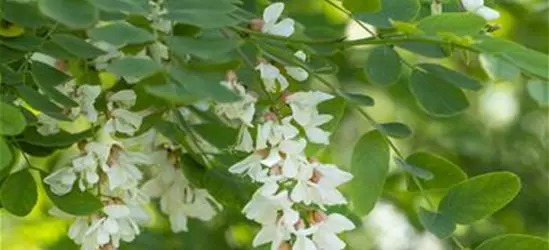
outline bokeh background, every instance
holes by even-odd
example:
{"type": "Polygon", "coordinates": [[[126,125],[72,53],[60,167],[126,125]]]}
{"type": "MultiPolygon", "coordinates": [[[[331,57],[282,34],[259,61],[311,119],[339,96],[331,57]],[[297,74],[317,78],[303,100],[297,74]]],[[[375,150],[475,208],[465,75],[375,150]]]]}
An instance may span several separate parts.
{"type": "MultiPolygon", "coordinates": [[[[364,46],[335,54],[333,58],[341,68],[337,74],[327,77],[342,88],[351,92],[366,93],[376,99],[376,106],[366,109],[380,122],[398,121],[409,125],[413,130],[413,137],[394,141],[404,154],[425,150],[441,155],[458,165],[470,176],[498,170],[511,171],[519,175],[522,181],[522,190],[515,200],[493,216],[467,227],[459,227],[456,234],[465,246],[472,248],[487,238],[504,233],[520,233],[547,237],[549,212],[548,152],[549,142],[549,83],[534,84],[521,77],[511,80],[491,80],[474,54],[457,53],[446,59],[436,61],[469,73],[483,82],[483,91],[467,93],[472,106],[462,115],[444,119],[428,117],[419,107],[407,87],[406,73],[397,84],[384,88],[365,82],[360,66],[365,64],[370,47],[364,46]]],[[[422,201],[418,194],[405,191],[405,177],[399,168],[393,165],[381,199],[373,211],[364,219],[361,227],[343,236],[352,250],[439,250],[456,248],[449,242],[441,241],[423,230],[417,219],[416,210],[422,201]]],[[[189,232],[177,234],[170,233],[165,217],[156,214],[152,222],[133,243],[120,248],[129,250],[160,249],[176,250],[251,249],[251,241],[258,226],[245,220],[239,211],[225,210],[211,222],[205,223],[190,219],[189,232]]],[[[32,250],[36,249],[69,250],[78,248],[65,236],[70,222],[51,217],[47,212],[51,205],[41,189],[40,201],[31,214],[24,218],[18,218],[0,210],[0,250],[32,250]]],[[[486,3],[493,5],[503,15],[495,22],[501,26],[493,35],[510,39],[546,54],[549,48],[549,0],[494,0],[486,3]]],[[[349,40],[370,36],[339,11],[322,0],[286,0],[288,14],[307,28],[304,32],[312,37],[327,37],[347,34],[349,40]]],[[[353,146],[360,135],[373,128],[352,110],[346,110],[344,117],[333,138],[333,142],[322,154],[323,160],[331,161],[346,169],[349,165],[353,146]]],[[[267,1],[244,0],[244,7],[259,16],[267,1]]],[[[433,61],[398,49],[401,56],[411,63],[433,61]]],[[[54,159],[43,158],[31,158],[34,165],[54,165],[54,159]]],[[[445,9],[458,10],[460,5],[454,0],[445,2],[445,9]]],[[[422,0],[424,14],[429,12],[430,0],[422,0]]],[[[313,88],[322,88],[320,84],[310,81],[313,88]]],[[[150,212],[155,213],[155,207],[151,207],[150,212]]]]}

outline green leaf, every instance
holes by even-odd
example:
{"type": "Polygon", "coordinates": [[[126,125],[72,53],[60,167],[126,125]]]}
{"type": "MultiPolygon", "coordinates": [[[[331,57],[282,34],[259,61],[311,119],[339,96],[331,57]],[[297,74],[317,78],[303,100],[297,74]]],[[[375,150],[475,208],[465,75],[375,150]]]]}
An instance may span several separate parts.
{"type": "Polygon", "coordinates": [[[353,152],[351,164],[351,172],[354,177],[350,184],[350,197],[352,210],[360,216],[364,216],[372,210],[378,198],[382,192],[384,183],[388,173],[390,151],[384,136],[378,131],[371,131],[361,137],[355,146],[353,152]]]}
{"type": "Polygon", "coordinates": [[[395,162],[406,171],[411,174],[421,179],[426,180],[432,180],[434,176],[431,172],[422,168],[407,163],[401,159],[396,157],[395,158],[395,162]]]}
{"type": "Polygon", "coordinates": [[[461,224],[469,224],[487,217],[499,210],[509,203],[518,193],[521,185],[519,177],[509,172],[494,172],[474,177],[451,188],[439,204],[439,212],[443,213],[451,217],[454,222],[461,224]]]}
{"type": "Polygon", "coordinates": [[[438,45],[434,44],[423,43],[417,42],[404,42],[406,43],[401,43],[397,45],[397,46],[420,55],[433,58],[444,58],[448,56],[445,52],[443,48],[438,45]]]}
{"type": "Polygon", "coordinates": [[[29,214],[37,203],[38,197],[37,188],[36,183],[28,169],[24,169],[8,176],[0,188],[0,200],[4,208],[13,215],[20,216],[25,216],[29,214]]]}
{"type": "Polygon", "coordinates": [[[88,36],[92,39],[98,41],[104,41],[109,43],[117,47],[122,47],[126,45],[139,44],[150,42],[155,39],[152,34],[145,30],[132,25],[124,21],[118,21],[102,26],[93,28],[88,31],[88,36]]]}
{"type": "Polygon", "coordinates": [[[8,168],[12,163],[13,159],[13,155],[12,150],[10,146],[6,141],[4,137],[0,137],[0,171],[4,171],[3,170],[8,168]]]}
{"type": "Polygon", "coordinates": [[[51,41],[67,51],[79,57],[88,59],[96,57],[106,53],[106,52],[90,44],[84,40],[78,37],[68,34],[55,34],[51,36],[51,41]]]}
{"type": "Polygon", "coordinates": [[[185,24],[196,26],[205,29],[217,29],[236,25],[240,23],[239,20],[225,13],[220,13],[215,10],[211,11],[207,10],[185,9],[180,9],[176,10],[169,10],[168,13],[163,16],[165,19],[185,24]]]}
{"type": "Polygon", "coordinates": [[[503,59],[487,53],[483,53],[479,55],[479,60],[483,68],[491,79],[495,81],[510,81],[517,80],[520,76],[520,69],[514,65],[508,62],[503,59]]]}
{"type": "Polygon", "coordinates": [[[33,77],[36,79],[37,83],[41,86],[56,86],[67,82],[70,78],[69,76],[55,68],[44,63],[37,61],[32,61],[31,69],[33,77]]]}
{"type": "Polygon", "coordinates": [[[231,90],[220,84],[219,83],[223,77],[212,74],[200,74],[196,72],[184,71],[178,69],[172,68],[170,71],[170,77],[174,80],[190,94],[201,98],[213,100],[219,102],[233,102],[238,101],[242,98],[231,90]]]}
{"type": "Polygon", "coordinates": [[[485,27],[486,23],[485,19],[477,15],[471,13],[463,12],[456,12],[454,13],[443,13],[439,15],[431,15],[426,17],[419,21],[418,28],[423,31],[428,35],[437,35],[443,33],[452,33],[459,36],[464,36],[469,35],[471,36],[476,35],[485,27]]]}
{"type": "Polygon", "coordinates": [[[109,12],[121,12],[140,15],[145,16],[149,14],[148,10],[137,2],[133,0],[90,0],[90,2],[98,8],[104,11],[109,12]]]}
{"type": "Polygon", "coordinates": [[[109,64],[106,70],[118,76],[127,77],[134,79],[142,79],[152,75],[161,70],[161,66],[154,61],[147,58],[137,57],[128,56],[120,59],[118,59],[109,64]]]}
{"type": "Polygon", "coordinates": [[[88,192],[82,192],[76,187],[70,192],[62,196],[59,196],[51,192],[50,188],[46,186],[45,189],[46,193],[55,206],[61,210],[67,213],[77,216],[83,216],[90,215],[100,210],[103,206],[100,199],[88,192]]]}
{"type": "Polygon", "coordinates": [[[217,148],[222,149],[228,148],[234,145],[237,140],[238,131],[230,127],[221,124],[205,123],[206,124],[201,124],[193,126],[193,130],[197,132],[200,136],[217,148]]]}
{"type": "Polygon", "coordinates": [[[64,148],[72,146],[73,144],[93,136],[93,130],[89,129],[78,133],[69,133],[63,130],[56,134],[52,135],[45,136],[40,134],[34,129],[27,129],[19,140],[26,143],[37,146],[43,147],[64,148]]]}
{"type": "Polygon", "coordinates": [[[0,101],[0,135],[15,135],[19,134],[24,131],[27,124],[25,118],[20,110],[10,105],[0,101]]]}
{"type": "Polygon", "coordinates": [[[78,29],[90,27],[98,21],[99,15],[99,11],[91,4],[86,0],[38,0],[38,5],[41,12],[45,15],[69,27],[78,29]]]}
{"type": "Polygon", "coordinates": [[[155,124],[155,129],[160,133],[170,140],[175,143],[181,144],[181,142],[185,140],[185,135],[183,131],[178,127],[178,125],[172,122],[162,120],[155,124]]]}
{"type": "Polygon", "coordinates": [[[412,133],[412,130],[405,124],[397,122],[391,122],[387,123],[384,123],[380,124],[380,131],[387,135],[394,138],[400,139],[409,137],[412,133]]]}
{"type": "Polygon", "coordinates": [[[533,99],[541,106],[549,106],[549,82],[540,80],[530,80],[527,84],[527,89],[530,96],[533,99]]]}
{"type": "Polygon", "coordinates": [[[198,39],[186,37],[168,36],[170,37],[166,37],[167,46],[177,55],[181,58],[185,58],[185,54],[190,54],[206,60],[209,59],[214,59],[217,57],[222,56],[236,49],[240,45],[237,41],[229,39],[198,39]]]}
{"type": "Polygon", "coordinates": [[[420,4],[418,0],[381,0],[381,6],[382,6],[381,10],[375,13],[361,14],[358,15],[358,19],[365,22],[373,25],[380,28],[391,28],[392,26],[390,20],[397,21],[402,21],[404,22],[413,20],[418,14],[420,9],[420,4]]]}
{"type": "MultiPolygon", "coordinates": [[[[424,190],[428,190],[447,189],[467,179],[467,175],[456,165],[444,158],[432,153],[424,152],[417,152],[410,155],[406,158],[406,163],[413,166],[429,171],[434,177],[430,180],[419,180],[424,190]]],[[[417,191],[418,189],[415,183],[409,180],[408,189],[412,191],[417,191]]]]}
{"type": "MultiPolygon", "coordinates": [[[[182,155],[181,160],[181,167],[184,173],[193,184],[200,188],[206,189],[212,196],[216,197],[216,200],[226,207],[233,208],[240,210],[249,200],[255,187],[248,181],[242,178],[238,178],[224,169],[217,166],[211,169],[207,169],[192,158],[187,155],[182,155]]],[[[229,161],[220,162],[224,167],[229,166],[239,160],[233,156],[229,161]]],[[[216,156],[217,161],[221,161],[220,157],[216,156]]]]}
{"type": "Polygon", "coordinates": [[[409,85],[410,90],[417,100],[422,109],[432,116],[443,117],[453,116],[461,113],[470,105],[465,95],[461,89],[446,81],[435,74],[415,68],[411,75],[409,85]]]}
{"type": "Polygon", "coordinates": [[[444,239],[450,237],[456,229],[456,225],[450,218],[445,215],[440,213],[432,212],[421,207],[420,207],[418,212],[418,216],[421,223],[426,229],[438,237],[444,239]]]}
{"type": "Polygon", "coordinates": [[[189,91],[180,84],[173,81],[168,81],[167,83],[159,85],[149,85],[145,87],[145,91],[152,96],[160,98],[173,104],[179,105],[186,104],[191,104],[195,102],[200,100],[200,97],[192,95],[189,91]]]}
{"type": "Polygon", "coordinates": [[[43,17],[34,4],[30,3],[26,3],[10,1],[4,1],[3,4],[3,17],[4,19],[23,27],[34,28],[38,28],[43,25],[47,24],[47,20],[43,17]]]}
{"type": "Polygon", "coordinates": [[[353,103],[358,105],[369,106],[373,106],[376,104],[375,103],[374,99],[369,96],[361,94],[349,93],[343,93],[343,95],[342,96],[347,100],[353,103]]]}
{"type": "Polygon", "coordinates": [[[0,40],[0,44],[1,43],[7,47],[17,50],[26,51],[33,51],[39,48],[41,43],[42,43],[42,39],[36,36],[32,35],[23,35],[21,36],[12,38],[2,39],[0,40]]]}
{"type": "Polygon", "coordinates": [[[370,12],[376,12],[380,10],[382,6],[381,5],[381,0],[343,0],[343,6],[347,9],[353,13],[370,12]]]}
{"type": "Polygon", "coordinates": [[[547,55],[542,53],[525,47],[516,43],[499,38],[487,36],[483,36],[478,38],[478,43],[474,43],[474,47],[482,52],[490,54],[506,61],[518,67],[526,73],[545,79],[549,79],[549,59],[547,55]]]}
{"type": "Polygon", "coordinates": [[[383,86],[388,86],[397,82],[401,74],[401,59],[397,52],[393,48],[389,46],[379,46],[372,51],[368,57],[365,69],[366,73],[366,77],[369,82],[383,86]]]}
{"type": "Polygon", "coordinates": [[[71,121],[67,116],[63,114],[63,109],[50,101],[48,97],[39,93],[35,90],[32,89],[25,86],[17,86],[16,89],[19,96],[27,103],[33,108],[44,113],[45,114],[51,117],[62,120],[71,121]]]}
{"type": "Polygon", "coordinates": [[[15,50],[2,45],[0,45],[0,64],[8,64],[21,59],[25,56],[25,53],[21,51],[15,50]]]}
{"type": "Polygon", "coordinates": [[[528,235],[510,234],[505,235],[497,236],[487,240],[478,246],[475,250],[545,250],[549,249],[549,243],[546,239],[538,237],[528,235]]]}
{"type": "Polygon", "coordinates": [[[482,87],[479,81],[459,72],[455,71],[439,65],[435,64],[423,63],[423,64],[416,65],[423,70],[432,75],[438,78],[442,81],[450,83],[456,86],[464,89],[476,91],[481,89],[482,87]]]}

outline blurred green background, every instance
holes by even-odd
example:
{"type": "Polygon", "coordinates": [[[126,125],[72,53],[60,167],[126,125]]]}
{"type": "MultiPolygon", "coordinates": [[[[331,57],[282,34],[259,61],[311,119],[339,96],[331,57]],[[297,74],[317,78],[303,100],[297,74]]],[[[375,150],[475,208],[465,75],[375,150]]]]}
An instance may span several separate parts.
{"type": "MultiPolygon", "coordinates": [[[[549,142],[548,88],[528,91],[528,79],[518,78],[512,81],[491,81],[474,54],[456,53],[447,59],[435,61],[471,74],[484,82],[483,91],[467,93],[471,106],[466,112],[458,116],[444,119],[428,117],[419,107],[407,87],[407,77],[403,76],[399,83],[386,88],[371,85],[361,80],[363,73],[357,68],[364,64],[370,48],[365,46],[338,53],[332,57],[340,66],[339,74],[328,77],[349,92],[366,93],[376,99],[376,106],[366,109],[380,122],[400,121],[413,128],[413,136],[403,140],[394,140],[398,147],[406,154],[421,150],[433,152],[443,156],[458,165],[470,176],[497,170],[507,170],[518,174],[522,181],[522,190],[515,200],[493,216],[468,227],[458,228],[456,235],[467,246],[472,248],[487,238],[504,233],[520,233],[547,237],[549,212],[548,152],[549,142]]],[[[443,242],[424,232],[417,219],[416,210],[422,201],[418,194],[405,191],[405,179],[400,169],[394,165],[381,200],[372,213],[363,220],[363,226],[344,236],[351,249],[364,250],[372,249],[389,250],[423,249],[428,250],[455,249],[451,242],[443,242]]],[[[239,211],[226,211],[208,224],[191,219],[188,233],[173,234],[169,231],[165,218],[155,214],[154,222],[130,245],[125,245],[120,249],[179,249],[183,250],[236,249],[251,249],[251,241],[257,226],[245,220],[239,211]]],[[[65,249],[78,249],[65,235],[70,222],[49,216],[46,211],[52,206],[42,191],[39,204],[30,215],[24,218],[17,218],[0,210],[1,222],[0,250],[65,249]]],[[[546,54],[549,48],[549,2],[545,0],[494,0],[487,3],[493,4],[502,16],[494,22],[502,26],[493,35],[510,39],[546,54]]],[[[340,12],[321,0],[286,0],[288,14],[306,28],[304,32],[312,37],[319,37],[346,34],[353,40],[368,35],[340,12]]],[[[344,168],[348,167],[354,144],[361,134],[373,128],[352,110],[346,110],[344,118],[333,138],[333,143],[323,152],[322,159],[333,162],[344,168]]],[[[244,7],[259,16],[267,1],[252,1],[246,0],[244,7]]],[[[425,62],[434,60],[416,56],[403,50],[398,51],[409,62],[425,62]]],[[[455,10],[459,8],[455,0],[445,2],[445,9],[455,10]]],[[[429,13],[430,0],[423,0],[423,13],[429,13]]],[[[47,163],[49,159],[32,158],[33,162],[47,163]]],[[[312,87],[321,88],[320,84],[310,81],[312,87]]],[[[151,213],[157,210],[151,206],[151,213]]]]}

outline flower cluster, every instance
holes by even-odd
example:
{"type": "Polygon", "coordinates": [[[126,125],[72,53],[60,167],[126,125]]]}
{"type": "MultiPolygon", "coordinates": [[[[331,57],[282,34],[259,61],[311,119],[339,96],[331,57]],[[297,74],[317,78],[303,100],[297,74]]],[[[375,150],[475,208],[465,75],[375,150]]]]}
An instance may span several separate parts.
{"type": "Polygon", "coordinates": [[[352,175],[341,170],[333,164],[324,164],[307,157],[305,153],[307,142],[328,144],[329,133],[319,127],[331,120],[332,116],[319,113],[317,107],[319,103],[334,97],[318,91],[292,93],[285,98],[285,103],[292,109],[292,115],[279,119],[273,113],[268,113],[265,117],[265,122],[258,124],[254,152],[244,159],[230,167],[229,171],[236,174],[246,174],[254,181],[262,184],[245,207],[243,211],[248,218],[261,224],[262,228],[252,243],[256,246],[271,242],[273,249],[277,249],[283,245],[290,244],[296,250],[331,249],[343,249],[345,245],[335,234],[354,229],[353,223],[343,216],[337,213],[326,215],[326,206],[346,204],[346,200],[336,187],[352,179],[352,175]],[[305,138],[300,135],[298,126],[305,130],[305,138]],[[306,218],[301,218],[299,214],[307,214],[306,218]]]}

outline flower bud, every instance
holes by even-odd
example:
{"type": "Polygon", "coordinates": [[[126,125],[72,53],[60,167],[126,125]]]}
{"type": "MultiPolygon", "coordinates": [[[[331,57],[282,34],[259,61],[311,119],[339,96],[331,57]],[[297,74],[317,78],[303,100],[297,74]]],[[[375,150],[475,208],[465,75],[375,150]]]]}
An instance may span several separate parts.
{"type": "Polygon", "coordinates": [[[57,60],[55,63],[55,67],[61,71],[66,72],[68,68],[67,67],[67,63],[63,60],[57,60]]]}
{"type": "Polygon", "coordinates": [[[114,248],[112,244],[113,243],[109,243],[105,245],[101,247],[100,246],[100,250],[114,250],[114,248]]]}
{"type": "Polygon", "coordinates": [[[278,249],[279,250],[291,250],[291,245],[287,242],[282,242],[278,249]]]}
{"type": "Polygon", "coordinates": [[[311,224],[317,224],[322,222],[326,220],[327,219],[327,215],[322,211],[320,210],[316,210],[309,213],[308,218],[308,219],[311,224]]]}
{"type": "Polygon", "coordinates": [[[230,70],[226,72],[225,77],[225,81],[230,82],[236,82],[238,80],[237,76],[235,72],[231,70],[230,70]]]}
{"type": "Polygon", "coordinates": [[[254,31],[261,31],[265,23],[263,19],[257,18],[251,19],[248,25],[248,28],[254,31]]]}
{"type": "Polygon", "coordinates": [[[317,183],[321,180],[322,176],[322,175],[319,171],[315,170],[313,170],[313,173],[310,179],[313,183],[317,183]]]}

